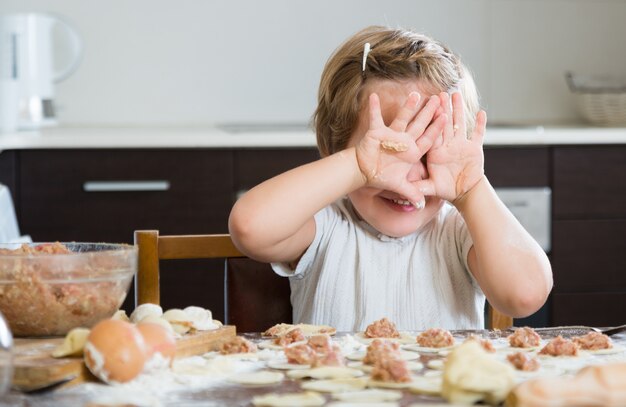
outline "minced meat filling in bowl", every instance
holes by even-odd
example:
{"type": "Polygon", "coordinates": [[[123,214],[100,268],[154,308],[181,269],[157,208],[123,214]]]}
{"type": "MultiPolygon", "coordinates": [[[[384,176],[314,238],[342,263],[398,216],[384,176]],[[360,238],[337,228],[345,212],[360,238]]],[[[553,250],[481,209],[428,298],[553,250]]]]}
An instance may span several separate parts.
{"type": "Polygon", "coordinates": [[[37,243],[18,245],[3,245],[0,249],[0,309],[15,336],[47,336],[64,335],[74,327],[90,327],[98,321],[112,316],[122,303],[126,296],[137,267],[137,252],[134,246],[122,244],[84,243],[60,243],[37,243]]]}

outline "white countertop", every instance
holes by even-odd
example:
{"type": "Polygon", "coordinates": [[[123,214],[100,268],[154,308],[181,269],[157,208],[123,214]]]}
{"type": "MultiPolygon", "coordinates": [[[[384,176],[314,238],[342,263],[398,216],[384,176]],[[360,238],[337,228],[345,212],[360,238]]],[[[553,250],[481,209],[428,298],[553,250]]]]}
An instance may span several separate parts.
{"type": "MultiPolygon", "coordinates": [[[[249,148],[316,147],[315,136],[312,131],[300,130],[268,130],[231,132],[214,127],[182,127],[178,128],[162,127],[57,127],[47,128],[37,132],[20,132],[8,134],[0,134],[0,150],[95,148],[249,148]]],[[[493,146],[563,145],[596,144],[626,144],[626,128],[558,127],[538,127],[489,127],[484,145],[493,146]]]]}

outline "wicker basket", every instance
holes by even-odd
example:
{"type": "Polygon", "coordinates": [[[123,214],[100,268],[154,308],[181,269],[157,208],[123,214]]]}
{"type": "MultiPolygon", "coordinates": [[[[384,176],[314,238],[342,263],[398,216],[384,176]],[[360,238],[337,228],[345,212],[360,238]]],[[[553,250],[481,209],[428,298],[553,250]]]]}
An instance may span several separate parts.
{"type": "Polygon", "coordinates": [[[566,73],[566,79],[571,91],[574,93],[579,111],[585,120],[596,125],[605,126],[626,126],[626,81],[619,82],[619,80],[593,77],[578,76],[571,73],[566,73]]]}

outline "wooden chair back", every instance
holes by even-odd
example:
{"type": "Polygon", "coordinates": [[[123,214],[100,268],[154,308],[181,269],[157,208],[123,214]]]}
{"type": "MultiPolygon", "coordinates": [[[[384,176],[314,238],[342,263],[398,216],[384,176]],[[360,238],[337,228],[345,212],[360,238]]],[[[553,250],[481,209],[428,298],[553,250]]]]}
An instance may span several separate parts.
{"type": "MultiPolygon", "coordinates": [[[[229,234],[161,236],[157,230],[135,231],[134,240],[138,248],[138,271],[135,284],[135,306],[145,303],[160,304],[159,269],[159,261],[170,259],[204,259],[223,258],[225,262],[224,273],[225,323],[236,325],[239,332],[255,332],[262,331],[277,323],[283,322],[288,323],[292,322],[292,312],[288,279],[279,276],[272,272],[269,264],[257,262],[248,258],[235,247],[229,234]]],[[[491,329],[506,329],[512,326],[514,320],[489,306],[487,314],[487,327],[491,329]]]]}

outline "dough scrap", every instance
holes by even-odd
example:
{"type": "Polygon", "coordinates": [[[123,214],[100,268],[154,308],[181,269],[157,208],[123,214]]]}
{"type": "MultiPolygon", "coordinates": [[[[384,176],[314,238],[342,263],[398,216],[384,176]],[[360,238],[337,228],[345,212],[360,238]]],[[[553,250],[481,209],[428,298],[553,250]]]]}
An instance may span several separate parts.
{"type": "Polygon", "coordinates": [[[388,151],[395,152],[404,152],[408,150],[409,146],[406,144],[401,142],[397,142],[392,140],[383,140],[380,144],[381,148],[388,151]]]}
{"type": "Polygon", "coordinates": [[[56,358],[71,356],[82,356],[83,352],[90,330],[86,328],[74,328],[68,332],[62,344],[53,350],[51,355],[56,358]]]}
{"type": "Polygon", "coordinates": [[[318,367],[309,369],[300,369],[287,372],[287,377],[294,379],[312,378],[313,379],[343,379],[363,376],[364,374],[362,370],[347,367],[326,366],[322,367],[318,367]]]}
{"type": "Polygon", "coordinates": [[[281,394],[271,393],[260,396],[255,396],[252,401],[253,406],[280,407],[298,407],[321,406],[326,402],[325,398],[320,394],[312,392],[305,392],[303,393],[285,393],[281,394]]]}
{"type": "Polygon", "coordinates": [[[284,378],[284,374],[279,372],[261,371],[257,371],[257,372],[239,373],[229,378],[230,381],[235,383],[247,385],[262,385],[280,383],[284,378]]]}

